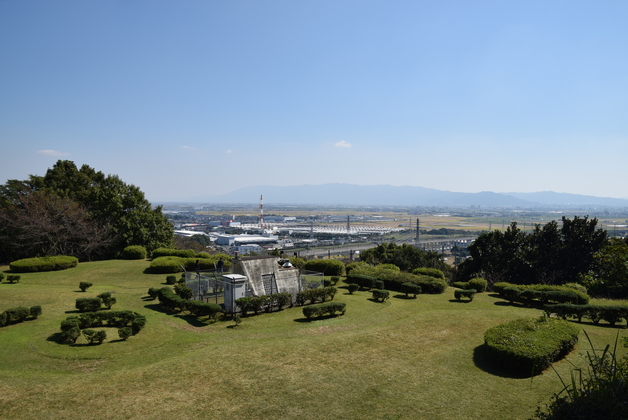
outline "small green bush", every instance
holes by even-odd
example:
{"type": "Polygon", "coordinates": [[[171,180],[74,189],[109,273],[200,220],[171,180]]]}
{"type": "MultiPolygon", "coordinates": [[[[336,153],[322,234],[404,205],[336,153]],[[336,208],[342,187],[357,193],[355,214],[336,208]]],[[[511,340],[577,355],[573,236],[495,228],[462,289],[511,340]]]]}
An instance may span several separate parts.
{"type": "Polygon", "coordinates": [[[166,278],[166,284],[171,285],[175,284],[177,281],[177,279],[175,275],[168,275],[166,278]]]}
{"type": "Polygon", "coordinates": [[[408,298],[410,294],[414,295],[412,297],[416,299],[417,295],[421,294],[422,290],[420,285],[414,283],[408,282],[401,284],[401,292],[405,294],[408,298]]]}
{"type": "Polygon", "coordinates": [[[372,290],[372,298],[380,302],[383,302],[389,298],[389,292],[385,290],[375,289],[372,290]]]}
{"type": "Polygon", "coordinates": [[[29,315],[33,318],[38,318],[42,313],[42,307],[38,305],[36,305],[29,308],[29,315]]]}
{"type": "Polygon", "coordinates": [[[89,342],[91,344],[102,344],[102,342],[106,339],[107,335],[106,336],[106,331],[102,330],[98,330],[98,331],[90,329],[86,329],[82,331],[83,334],[89,342]]]}
{"type": "Polygon", "coordinates": [[[97,298],[77,298],[76,300],[75,307],[81,312],[91,312],[98,311],[101,306],[101,299],[96,297],[97,298]]]}
{"type": "Polygon", "coordinates": [[[93,284],[89,282],[85,282],[83,281],[79,283],[79,287],[82,292],[86,292],[87,289],[91,287],[92,287],[93,284]]]}
{"type": "Polygon", "coordinates": [[[488,281],[483,278],[477,277],[473,278],[468,282],[469,286],[467,289],[475,289],[477,293],[482,293],[486,291],[488,286],[488,281]]]}
{"type": "Polygon", "coordinates": [[[534,376],[549,367],[551,363],[563,357],[573,349],[578,340],[579,328],[566,321],[553,318],[527,318],[514,320],[489,329],[485,334],[485,344],[491,360],[510,373],[522,376],[534,376]]]}
{"type": "Polygon", "coordinates": [[[148,290],[148,294],[153,300],[157,299],[159,293],[159,289],[150,287],[148,290]]]}
{"type": "Polygon", "coordinates": [[[121,340],[127,340],[131,335],[132,337],[132,329],[128,327],[118,328],[118,335],[121,340]]]}
{"type": "Polygon", "coordinates": [[[78,263],[78,259],[70,256],[45,256],[47,257],[31,258],[19,260],[10,263],[11,271],[23,273],[26,272],[34,272],[57,271],[76,267],[78,263]]]}
{"type": "Polygon", "coordinates": [[[147,251],[144,246],[136,245],[131,245],[124,248],[122,252],[122,258],[124,259],[131,260],[146,259],[147,255],[147,251]]]}
{"type": "Polygon", "coordinates": [[[354,283],[349,283],[351,284],[348,284],[347,288],[350,294],[352,294],[356,291],[359,290],[360,286],[358,284],[354,283]]]}
{"type": "Polygon", "coordinates": [[[179,296],[184,299],[188,300],[192,298],[194,296],[194,292],[188,287],[181,283],[177,283],[174,287],[174,292],[179,296]]]}
{"type": "Polygon", "coordinates": [[[469,288],[469,282],[464,282],[458,281],[453,283],[453,286],[460,289],[464,289],[462,290],[469,288]]]}
{"type": "Polygon", "coordinates": [[[3,273],[0,273],[0,282],[1,282],[3,281],[5,277],[3,273]]]}
{"type": "Polygon", "coordinates": [[[331,279],[331,284],[332,286],[336,286],[340,280],[340,277],[338,276],[332,276],[331,279]]]}
{"type": "Polygon", "coordinates": [[[363,274],[352,274],[347,277],[347,282],[353,283],[358,285],[363,288],[370,289],[375,287],[376,278],[372,276],[363,274]]]}
{"type": "Polygon", "coordinates": [[[7,275],[7,280],[8,282],[13,284],[14,283],[19,283],[20,279],[21,281],[21,276],[19,275],[7,275]]]}
{"type": "Polygon", "coordinates": [[[0,327],[2,327],[6,326],[9,322],[8,315],[6,312],[2,312],[1,314],[0,312],[0,327]]]}
{"type": "Polygon", "coordinates": [[[420,275],[415,282],[417,284],[421,287],[422,293],[433,294],[440,294],[444,293],[448,286],[448,285],[445,279],[441,279],[422,275],[420,275]]]}
{"type": "Polygon", "coordinates": [[[470,302],[471,301],[473,300],[475,293],[476,295],[476,290],[474,289],[468,289],[464,290],[456,290],[454,291],[454,295],[457,300],[461,300],[461,298],[468,298],[470,302]]]}

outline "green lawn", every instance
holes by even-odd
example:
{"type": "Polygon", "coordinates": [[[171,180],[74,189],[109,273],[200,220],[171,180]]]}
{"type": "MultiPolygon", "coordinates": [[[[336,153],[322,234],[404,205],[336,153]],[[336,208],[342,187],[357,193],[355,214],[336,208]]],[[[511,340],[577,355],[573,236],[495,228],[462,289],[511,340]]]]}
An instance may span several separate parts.
{"type": "MultiPolygon", "coordinates": [[[[23,274],[20,284],[0,283],[0,311],[15,306],[41,305],[44,311],[40,319],[0,328],[0,419],[202,419],[206,418],[251,419],[526,419],[562,385],[552,370],[531,379],[511,378],[493,369],[478,349],[488,328],[503,322],[526,316],[539,316],[541,311],[512,306],[488,294],[478,294],[471,303],[453,302],[453,287],[441,295],[421,295],[414,301],[393,297],[385,303],[372,302],[367,291],[351,295],[340,289],[335,299],[347,303],[347,315],[305,323],[299,307],[247,318],[235,329],[231,320],[212,323],[162,312],[155,301],[145,300],[148,287],[161,287],[167,276],[144,274],[148,261],[105,261],[79,264],[77,268],[60,272],[23,274]],[[118,299],[112,310],[131,309],[147,316],[148,324],[138,335],[119,342],[115,328],[108,330],[109,341],[99,346],[60,345],[48,339],[59,330],[60,322],[73,311],[76,297],[92,297],[107,290],[118,299]],[[83,294],[78,288],[80,280],[95,284],[83,294]]],[[[582,323],[598,348],[614,341],[618,329],[582,323]]],[[[582,355],[588,345],[582,333],[580,344],[568,359],[555,365],[561,374],[568,376],[572,364],[583,365],[582,355]]]]}

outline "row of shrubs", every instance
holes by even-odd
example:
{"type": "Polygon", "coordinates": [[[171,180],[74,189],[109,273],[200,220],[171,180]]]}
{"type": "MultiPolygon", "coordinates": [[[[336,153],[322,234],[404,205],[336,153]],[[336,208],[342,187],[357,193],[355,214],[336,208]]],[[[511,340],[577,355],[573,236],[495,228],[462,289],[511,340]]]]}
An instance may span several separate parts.
{"type": "Polygon", "coordinates": [[[493,285],[493,290],[498,293],[501,297],[511,302],[520,302],[528,304],[532,304],[536,301],[544,304],[552,302],[557,303],[589,304],[590,298],[583,286],[575,284],[564,285],[560,286],[542,285],[517,285],[505,282],[498,282],[493,285]]]}
{"type": "Polygon", "coordinates": [[[109,310],[117,301],[115,297],[112,297],[110,292],[105,292],[100,294],[96,297],[88,298],[77,298],[75,304],[76,309],[82,312],[91,312],[98,311],[103,304],[109,310]]]}
{"type": "MultiPolygon", "coordinates": [[[[21,276],[19,275],[7,275],[6,280],[7,278],[7,282],[12,283],[19,283],[21,276]]],[[[0,282],[4,280],[5,277],[3,273],[0,273],[0,282]]]]}
{"type": "Polygon", "coordinates": [[[148,293],[152,298],[157,298],[162,306],[173,311],[188,311],[193,315],[198,317],[202,316],[206,316],[211,319],[215,319],[218,314],[222,312],[222,309],[220,305],[209,303],[199,300],[189,300],[175,294],[171,288],[167,287],[163,287],[159,289],[150,288],[148,293]]]}
{"type": "Polygon", "coordinates": [[[17,307],[8,309],[1,313],[0,314],[0,328],[9,324],[22,322],[30,317],[36,319],[42,312],[41,306],[37,305],[29,308],[25,307],[17,307]]]}
{"type": "Polygon", "coordinates": [[[615,305],[611,306],[599,305],[585,305],[563,304],[554,304],[552,305],[545,305],[543,309],[548,316],[555,315],[563,319],[577,319],[579,323],[584,318],[591,320],[596,326],[602,320],[607,321],[612,327],[624,320],[628,321],[628,306],[623,306],[615,305]]]}
{"type": "Polygon", "coordinates": [[[391,270],[381,270],[374,275],[368,274],[362,274],[359,269],[354,269],[347,278],[345,282],[357,284],[361,287],[367,289],[373,289],[371,288],[394,290],[403,292],[402,287],[403,283],[409,283],[418,285],[421,289],[421,293],[432,294],[441,294],[447,289],[448,285],[445,279],[422,275],[415,275],[410,273],[398,272],[391,270]]]}
{"type": "Polygon", "coordinates": [[[167,274],[181,272],[183,266],[186,271],[196,271],[197,267],[197,261],[200,270],[213,270],[222,256],[224,265],[223,268],[226,272],[230,269],[231,265],[230,257],[225,254],[220,254],[210,255],[206,253],[205,257],[197,257],[188,258],[176,256],[163,256],[156,258],[151,262],[150,267],[151,272],[158,274],[167,274]]]}
{"type": "Polygon", "coordinates": [[[579,328],[569,322],[553,318],[540,317],[535,319],[531,318],[518,319],[491,328],[485,332],[485,343],[489,359],[509,373],[519,376],[533,376],[548,368],[553,362],[563,357],[573,349],[578,340],[579,328]]]}
{"type": "Polygon", "coordinates": [[[83,334],[90,343],[102,343],[106,338],[106,332],[91,330],[91,328],[98,327],[117,327],[119,338],[125,340],[132,335],[138,334],[144,327],[146,323],[146,318],[142,315],[138,313],[126,310],[127,311],[91,312],[84,313],[79,316],[71,316],[62,322],[60,327],[61,331],[58,342],[64,344],[74,344],[83,331],[83,334]]]}
{"type": "Polygon", "coordinates": [[[293,305],[292,294],[288,293],[276,293],[276,294],[248,297],[243,297],[235,300],[235,304],[244,316],[246,316],[248,312],[252,312],[256,315],[260,313],[263,309],[266,312],[270,312],[274,310],[280,310],[287,306],[292,307],[293,305]]]}
{"type": "Polygon", "coordinates": [[[453,282],[453,286],[463,290],[474,289],[478,293],[482,293],[486,291],[488,286],[488,281],[483,278],[477,277],[472,279],[467,282],[453,282]]]}
{"type": "Polygon", "coordinates": [[[337,292],[337,288],[332,286],[327,287],[305,290],[297,293],[296,298],[296,305],[301,306],[306,305],[309,301],[309,304],[313,304],[319,301],[324,302],[329,298],[329,300],[333,300],[337,292]]]}
{"type": "Polygon", "coordinates": [[[24,272],[35,272],[58,271],[76,267],[78,263],[78,259],[76,257],[68,256],[45,256],[47,257],[28,258],[14,261],[10,263],[10,271],[23,273],[24,272]]]}
{"type": "Polygon", "coordinates": [[[340,312],[341,315],[344,315],[346,310],[346,304],[341,302],[328,302],[320,304],[307,306],[302,309],[304,315],[308,320],[314,317],[331,316],[335,315],[336,312],[340,312]]]}
{"type": "Polygon", "coordinates": [[[313,260],[309,260],[304,263],[303,267],[305,270],[318,272],[322,273],[326,276],[341,276],[345,274],[345,265],[342,261],[333,259],[315,259],[313,260]]]}

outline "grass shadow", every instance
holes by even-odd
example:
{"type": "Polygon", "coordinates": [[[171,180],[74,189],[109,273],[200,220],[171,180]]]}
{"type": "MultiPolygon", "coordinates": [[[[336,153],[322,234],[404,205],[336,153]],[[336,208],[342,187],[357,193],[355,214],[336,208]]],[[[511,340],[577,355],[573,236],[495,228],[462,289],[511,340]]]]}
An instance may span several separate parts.
{"type": "Polygon", "coordinates": [[[379,300],[374,298],[369,298],[366,300],[368,300],[375,303],[382,304],[386,303],[386,300],[382,301],[379,300]]]}
{"type": "Polygon", "coordinates": [[[482,344],[474,349],[473,357],[473,361],[476,366],[477,367],[485,372],[495,376],[511,379],[518,379],[529,378],[529,375],[519,375],[513,374],[494,363],[494,358],[490,354],[489,348],[486,344],[482,344]]]}
{"type": "MultiPolygon", "coordinates": [[[[174,317],[181,319],[185,321],[189,324],[195,327],[205,327],[209,325],[209,324],[192,315],[185,315],[177,314],[179,315],[174,315],[174,317]]],[[[212,323],[214,322],[209,322],[212,323]]]]}
{"type": "Polygon", "coordinates": [[[404,294],[395,294],[397,295],[393,295],[393,298],[405,300],[413,300],[417,299],[417,297],[407,296],[404,294]]]}
{"type": "Polygon", "coordinates": [[[56,343],[61,344],[61,338],[63,333],[61,332],[56,332],[47,337],[46,340],[47,341],[56,343]]]}
{"type": "Polygon", "coordinates": [[[317,321],[322,320],[332,319],[343,315],[339,314],[335,314],[333,315],[328,315],[312,318],[300,318],[294,319],[294,322],[303,323],[308,323],[317,321]]]}
{"type": "Polygon", "coordinates": [[[467,300],[450,299],[449,302],[456,303],[469,303],[473,301],[467,299],[467,300]]]}

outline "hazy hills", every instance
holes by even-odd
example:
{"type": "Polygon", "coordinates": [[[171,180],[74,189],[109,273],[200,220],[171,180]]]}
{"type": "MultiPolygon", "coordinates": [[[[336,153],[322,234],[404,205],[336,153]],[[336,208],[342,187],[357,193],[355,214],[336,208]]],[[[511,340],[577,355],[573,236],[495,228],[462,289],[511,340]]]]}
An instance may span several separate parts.
{"type": "Polygon", "coordinates": [[[350,205],[427,206],[445,206],[449,207],[470,206],[495,207],[516,207],[523,208],[551,206],[599,206],[628,207],[628,200],[562,193],[557,193],[548,191],[532,193],[498,193],[490,192],[468,193],[446,191],[421,187],[381,185],[363,186],[348,184],[335,183],[333,184],[290,186],[255,186],[242,188],[223,195],[196,197],[189,199],[194,202],[225,203],[259,203],[260,194],[264,196],[264,203],[274,204],[317,205],[350,205]]]}

